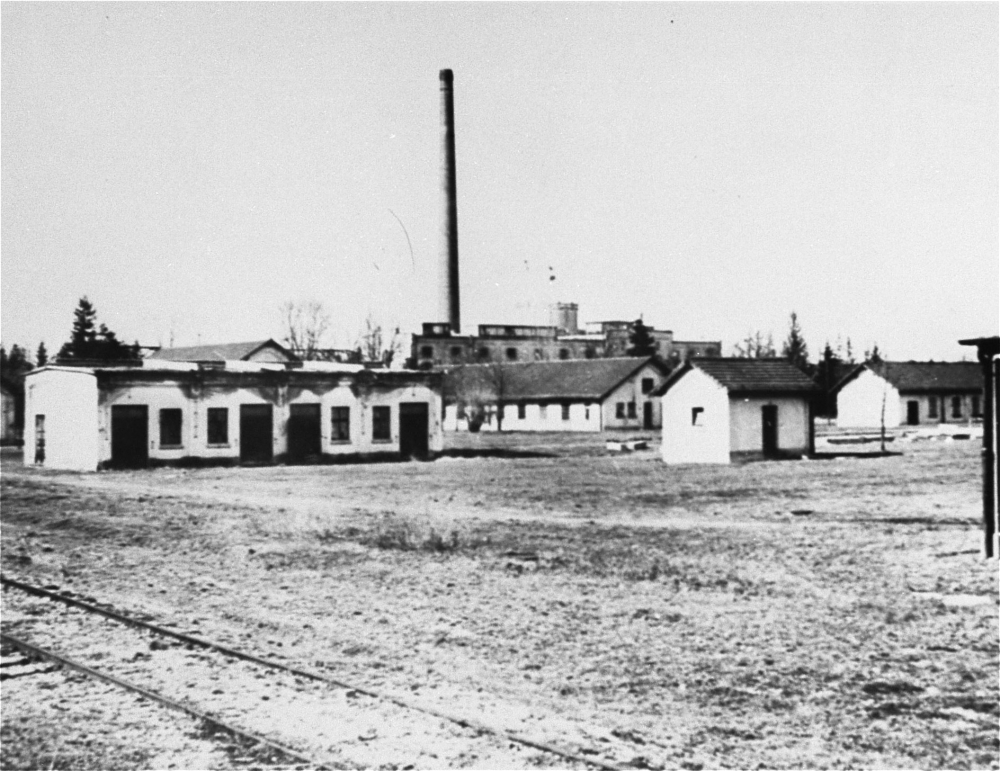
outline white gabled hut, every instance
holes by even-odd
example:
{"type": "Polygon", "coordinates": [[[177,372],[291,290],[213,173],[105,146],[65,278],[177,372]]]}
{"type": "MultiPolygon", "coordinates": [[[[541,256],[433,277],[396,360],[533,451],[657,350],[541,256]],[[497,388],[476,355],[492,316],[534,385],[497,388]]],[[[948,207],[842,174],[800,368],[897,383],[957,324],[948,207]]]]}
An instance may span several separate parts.
{"type": "Polygon", "coordinates": [[[982,418],[984,378],[979,364],[972,362],[869,362],[857,366],[836,386],[838,427],[879,429],[883,424],[887,427],[934,425],[945,423],[962,423],[982,418]]]}
{"type": "Polygon", "coordinates": [[[819,392],[813,381],[787,361],[771,359],[700,358],[688,361],[672,375],[657,392],[661,402],[662,422],[662,457],[666,463],[729,463],[733,456],[761,455],[767,457],[803,456],[814,450],[812,402],[819,392]]]}

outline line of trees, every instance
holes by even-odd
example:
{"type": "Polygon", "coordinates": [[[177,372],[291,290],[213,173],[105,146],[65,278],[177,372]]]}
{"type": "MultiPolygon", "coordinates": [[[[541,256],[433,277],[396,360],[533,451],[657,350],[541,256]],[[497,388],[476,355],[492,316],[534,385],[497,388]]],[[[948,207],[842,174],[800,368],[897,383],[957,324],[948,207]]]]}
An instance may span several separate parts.
{"type": "Polygon", "coordinates": [[[328,346],[328,334],[331,324],[331,318],[320,301],[311,300],[302,302],[287,301],[280,308],[284,332],[283,343],[302,360],[341,360],[345,358],[354,362],[377,362],[388,368],[404,351],[404,336],[399,325],[388,329],[370,312],[366,318],[363,329],[356,336],[353,348],[341,349],[328,346]]]}

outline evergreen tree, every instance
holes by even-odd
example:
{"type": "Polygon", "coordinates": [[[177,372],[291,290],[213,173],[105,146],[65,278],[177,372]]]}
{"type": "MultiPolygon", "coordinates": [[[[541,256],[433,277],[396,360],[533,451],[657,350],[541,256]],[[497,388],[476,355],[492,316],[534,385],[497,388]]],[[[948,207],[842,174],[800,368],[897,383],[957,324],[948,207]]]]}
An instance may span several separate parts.
{"type": "Polygon", "coordinates": [[[783,357],[803,372],[808,374],[812,368],[808,359],[808,350],[797,319],[797,314],[793,311],[790,317],[790,326],[788,336],[783,346],[782,353],[783,357]]]}
{"type": "Polygon", "coordinates": [[[139,345],[129,346],[118,340],[115,334],[103,323],[96,329],[96,310],[85,295],[80,301],[74,313],[74,321],[70,340],[61,347],[57,358],[66,362],[105,361],[124,361],[137,360],[139,356],[139,345]]]}
{"type": "Polygon", "coordinates": [[[626,355],[630,356],[643,357],[655,355],[659,346],[651,334],[651,328],[646,326],[640,318],[635,321],[630,332],[629,339],[630,346],[626,351],[626,355]]]}
{"type": "Polygon", "coordinates": [[[870,351],[866,350],[865,353],[865,361],[871,363],[881,363],[884,361],[884,357],[882,353],[879,349],[878,344],[874,342],[873,347],[870,351]]]}
{"type": "Polygon", "coordinates": [[[40,342],[36,354],[36,367],[45,367],[48,362],[48,354],[44,342],[40,342]]]}
{"type": "Polygon", "coordinates": [[[843,362],[827,341],[821,361],[817,365],[816,380],[823,392],[820,414],[824,417],[835,418],[837,413],[836,397],[833,390],[838,381],[839,370],[843,362]]]}

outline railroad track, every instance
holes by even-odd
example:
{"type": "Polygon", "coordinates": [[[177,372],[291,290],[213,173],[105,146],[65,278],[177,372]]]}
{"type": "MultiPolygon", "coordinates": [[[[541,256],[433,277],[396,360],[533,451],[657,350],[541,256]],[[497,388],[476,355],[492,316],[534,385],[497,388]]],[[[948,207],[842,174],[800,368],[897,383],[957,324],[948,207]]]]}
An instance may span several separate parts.
{"type": "Polygon", "coordinates": [[[559,766],[574,768],[618,769],[622,767],[598,756],[608,754],[608,748],[570,750],[513,732],[296,665],[267,658],[167,627],[111,608],[71,592],[57,592],[0,575],[3,589],[17,593],[5,602],[3,641],[35,659],[47,660],[186,713],[247,745],[257,745],[262,753],[312,768],[336,769],[382,767],[458,767],[490,764],[502,767],[559,766]]]}

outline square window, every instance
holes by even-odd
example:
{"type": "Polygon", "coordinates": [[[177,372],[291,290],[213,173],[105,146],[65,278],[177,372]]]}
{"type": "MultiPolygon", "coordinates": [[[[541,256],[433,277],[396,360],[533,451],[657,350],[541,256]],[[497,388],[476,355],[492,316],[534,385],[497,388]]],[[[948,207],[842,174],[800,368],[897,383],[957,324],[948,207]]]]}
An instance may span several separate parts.
{"type": "Polygon", "coordinates": [[[331,427],[331,441],[338,442],[343,442],[350,441],[350,407],[331,407],[332,420],[331,427]]]}
{"type": "Polygon", "coordinates": [[[566,403],[561,405],[562,409],[562,420],[566,421],[570,419],[570,404],[566,403]]]}
{"type": "Polygon", "coordinates": [[[373,409],[372,439],[376,441],[391,441],[391,408],[388,406],[375,406],[373,409]]]}
{"type": "Polygon", "coordinates": [[[506,358],[511,361],[518,360],[518,352],[517,348],[511,347],[506,349],[506,358]]]}
{"type": "Polygon", "coordinates": [[[207,441],[210,445],[214,444],[223,445],[228,443],[228,408],[209,408],[207,412],[207,441]]]}
{"type": "Polygon", "coordinates": [[[628,404],[628,418],[636,418],[637,414],[636,403],[637,402],[631,401],[628,404]]]}
{"type": "Polygon", "coordinates": [[[618,402],[616,405],[616,418],[621,419],[625,418],[625,402],[618,402]]]}
{"type": "Polygon", "coordinates": [[[450,349],[450,355],[452,359],[461,359],[463,355],[463,349],[459,346],[452,346],[450,349]]]}
{"type": "Polygon", "coordinates": [[[653,390],[655,382],[653,378],[643,378],[641,382],[641,389],[643,394],[648,394],[653,390]]]}
{"type": "Polygon", "coordinates": [[[426,358],[428,359],[433,358],[434,350],[432,346],[421,346],[420,352],[421,358],[426,358]]]}
{"type": "Polygon", "coordinates": [[[569,349],[565,348],[561,348],[559,351],[559,360],[568,360],[570,357],[570,353],[569,349]]]}
{"type": "Polygon", "coordinates": [[[181,446],[182,442],[182,409],[160,409],[160,447],[172,447],[181,446]]]}
{"type": "Polygon", "coordinates": [[[691,412],[692,414],[692,426],[703,426],[704,408],[702,407],[693,407],[691,412]]]}

